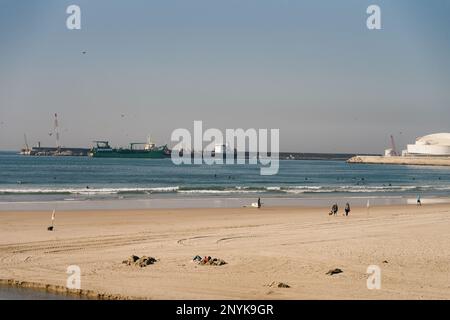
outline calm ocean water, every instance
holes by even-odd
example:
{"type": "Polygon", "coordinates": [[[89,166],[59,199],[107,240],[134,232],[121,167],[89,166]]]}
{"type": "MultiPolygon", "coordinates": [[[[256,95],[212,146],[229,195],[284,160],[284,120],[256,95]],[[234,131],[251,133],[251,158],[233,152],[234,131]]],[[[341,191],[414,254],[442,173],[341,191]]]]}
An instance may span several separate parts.
{"type": "Polygon", "coordinates": [[[401,197],[448,197],[450,193],[450,168],[440,167],[425,167],[348,164],[343,161],[295,161],[281,160],[279,174],[272,176],[261,176],[257,165],[187,165],[179,166],[173,165],[170,159],[153,160],[149,159],[105,159],[82,157],[28,157],[5,152],[0,152],[0,203],[18,202],[90,200],[192,198],[218,197],[225,198],[260,197],[306,199],[321,197],[386,197],[390,196],[401,197]]]}
{"type": "Polygon", "coordinates": [[[0,300],[84,300],[86,299],[76,296],[71,296],[59,294],[55,294],[44,291],[24,288],[19,288],[1,285],[0,286],[0,300]]]}

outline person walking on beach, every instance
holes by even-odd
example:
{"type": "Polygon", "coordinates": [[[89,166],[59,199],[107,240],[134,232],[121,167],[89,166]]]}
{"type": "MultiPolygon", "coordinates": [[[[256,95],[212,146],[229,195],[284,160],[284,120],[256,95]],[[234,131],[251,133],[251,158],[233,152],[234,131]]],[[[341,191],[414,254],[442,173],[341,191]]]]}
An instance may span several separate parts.
{"type": "Polygon", "coordinates": [[[345,208],[345,216],[349,216],[348,215],[351,210],[350,205],[347,201],[345,208]]]}
{"type": "Polygon", "coordinates": [[[422,205],[420,195],[418,195],[417,198],[417,206],[421,206],[422,205]]]}
{"type": "Polygon", "coordinates": [[[262,204],[261,202],[261,198],[258,198],[257,205],[258,209],[261,208],[262,204]]]}
{"type": "Polygon", "coordinates": [[[336,202],[332,207],[332,212],[334,215],[335,217],[338,213],[338,206],[336,202]]]}

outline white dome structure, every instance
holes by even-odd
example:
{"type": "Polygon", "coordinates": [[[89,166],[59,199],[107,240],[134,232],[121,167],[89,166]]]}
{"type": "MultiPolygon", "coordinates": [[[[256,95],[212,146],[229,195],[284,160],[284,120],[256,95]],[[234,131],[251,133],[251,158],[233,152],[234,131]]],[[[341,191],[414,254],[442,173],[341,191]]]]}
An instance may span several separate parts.
{"type": "Polygon", "coordinates": [[[450,156],[450,133],[437,133],[417,138],[415,144],[411,144],[407,146],[407,154],[410,155],[448,156],[450,156]]]}

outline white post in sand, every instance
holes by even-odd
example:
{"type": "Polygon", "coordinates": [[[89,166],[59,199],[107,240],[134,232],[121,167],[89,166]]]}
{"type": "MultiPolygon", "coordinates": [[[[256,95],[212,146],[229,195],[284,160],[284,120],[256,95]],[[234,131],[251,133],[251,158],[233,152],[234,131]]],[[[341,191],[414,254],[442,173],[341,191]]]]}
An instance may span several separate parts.
{"type": "Polygon", "coordinates": [[[55,214],[55,212],[56,210],[54,208],[51,219],[52,221],[51,225],[53,229],[54,226],[55,214]]]}
{"type": "Polygon", "coordinates": [[[370,199],[368,199],[367,204],[367,213],[369,216],[370,212],[370,199]]]}

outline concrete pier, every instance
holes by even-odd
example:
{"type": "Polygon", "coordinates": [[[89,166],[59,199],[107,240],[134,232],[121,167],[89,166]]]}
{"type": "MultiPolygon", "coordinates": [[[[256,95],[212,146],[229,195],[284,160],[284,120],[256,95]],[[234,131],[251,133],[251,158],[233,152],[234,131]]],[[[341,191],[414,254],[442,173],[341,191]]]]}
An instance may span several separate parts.
{"type": "Polygon", "coordinates": [[[412,157],[414,156],[392,156],[388,157],[382,156],[355,156],[346,161],[348,163],[361,164],[381,164],[404,165],[411,165],[434,166],[450,166],[450,157],[426,156],[412,157]]]}

